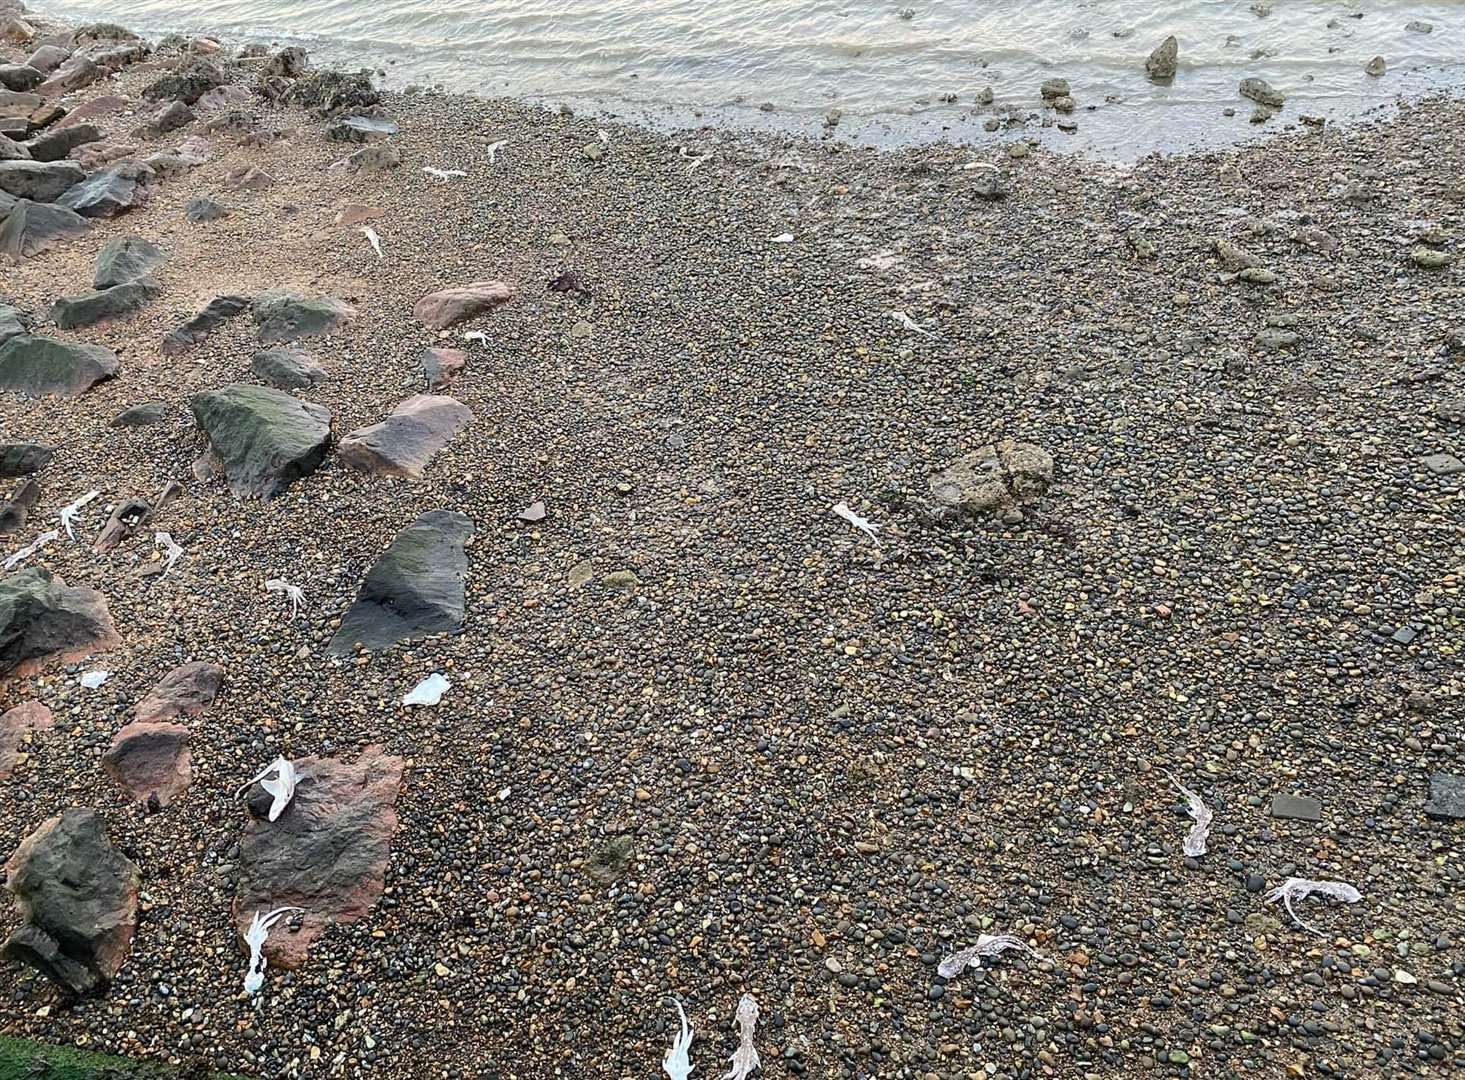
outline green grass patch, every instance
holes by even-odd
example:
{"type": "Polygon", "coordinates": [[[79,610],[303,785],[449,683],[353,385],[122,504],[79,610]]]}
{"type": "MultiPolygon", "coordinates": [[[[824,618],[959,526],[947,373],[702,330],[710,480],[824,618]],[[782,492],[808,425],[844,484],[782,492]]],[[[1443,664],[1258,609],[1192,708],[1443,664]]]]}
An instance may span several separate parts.
{"type": "Polygon", "coordinates": [[[182,1069],[74,1048],[15,1038],[0,1036],[0,1080],[186,1080],[244,1080],[199,1069],[182,1069]]]}

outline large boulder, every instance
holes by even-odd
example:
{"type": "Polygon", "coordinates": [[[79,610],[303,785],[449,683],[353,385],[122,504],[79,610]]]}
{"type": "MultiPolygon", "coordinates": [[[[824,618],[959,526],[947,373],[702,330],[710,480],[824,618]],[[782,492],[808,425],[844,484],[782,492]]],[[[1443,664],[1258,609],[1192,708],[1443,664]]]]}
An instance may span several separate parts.
{"type": "Polygon", "coordinates": [[[266,817],[272,798],[256,785],[247,799],[251,817],[240,840],[233,918],[242,936],[256,914],[288,906],[303,908],[302,925],[292,933],[282,925],[270,935],[263,949],[269,964],[286,970],[302,964],[310,943],[331,924],[355,922],[367,914],[382,893],[392,839],[398,825],[396,809],[403,767],[402,758],[387,756],[379,746],[367,746],[354,764],[328,758],[307,757],[293,762],[298,776],[293,798],[274,823],[266,817]]]}
{"type": "Polygon", "coordinates": [[[220,688],[225,672],[223,667],[212,663],[197,661],[181,665],[168,673],[136,708],[135,713],[137,721],[151,723],[199,715],[213,702],[220,688]]]}
{"type": "Polygon", "coordinates": [[[98,128],[88,123],[79,123],[69,126],[53,129],[34,137],[26,146],[33,161],[46,163],[64,160],[76,147],[100,141],[103,135],[98,128]]]}
{"type": "Polygon", "coordinates": [[[68,398],[78,397],[97,382],[113,377],[120,368],[115,353],[103,346],[68,342],[28,334],[11,338],[0,346],[0,391],[8,391],[24,397],[42,397],[52,395],[68,398]]]}
{"type": "Polygon", "coordinates": [[[190,404],[197,423],[207,437],[232,491],[240,497],[271,498],[283,492],[292,482],[316,470],[324,459],[330,444],[331,411],[321,405],[304,402],[276,389],[254,385],[232,384],[194,395],[190,404]]]}
{"type": "Polygon", "coordinates": [[[42,469],[49,463],[55,452],[53,448],[41,444],[25,442],[0,443],[0,478],[13,478],[32,474],[42,469]]]}
{"type": "Polygon", "coordinates": [[[445,329],[481,313],[493,310],[511,300],[515,294],[508,284],[497,281],[480,281],[464,286],[439,291],[423,297],[414,307],[414,316],[427,327],[433,329],[445,329]]]}
{"type": "Polygon", "coordinates": [[[402,641],[460,630],[464,622],[467,560],[465,545],[475,532],[473,523],[463,513],[436,509],[424,514],[399,534],[369,572],[328,647],[335,656],[349,654],[358,643],[372,650],[380,650],[402,641]]]}
{"type": "Polygon", "coordinates": [[[149,101],[181,100],[189,105],[196,103],[204,94],[226,82],[225,72],[217,63],[196,55],[189,55],[182,59],[175,71],[164,75],[150,83],[142,92],[142,96],[149,101]]]}
{"type": "Polygon", "coordinates": [[[1003,510],[1038,499],[1046,490],[1053,480],[1053,459],[1047,452],[1032,444],[1005,440],[1000,443],[986,445],[953,461],[930,477],[929,484],[932,495],[939,504],[964,512],[974,514],[986,511],[1003,510]]]}
{"type": "Polygon", "coordinates": [[[473,419],[473,411],[454,398],[445,396],[418,395],[404,401],[383,421],[357,430],[344,437],[338,446],[338,454],[345,463],[359,470],[385,476],[420,478],[430,459],[473,419]]]}
{"type": "Polygon", "coordinates": [[[137,281],[148,276],[168,259],[165,252],[154,243],[137,237],[122,236],[110,239],[103,246],[97,257],[93,286],[99,290],[137,281]]]}
{"type": "Polygon", "coordinates": [[[74,91],[85,87],[96,81],[105,74],[101,66],[85,55],[75,54],[58,66],[48,79],[37,87],[35,92],[44,99],[52,99],[62,97],[74,91]]]}
{"type": "Polygon", "coordinates": [[[147,202],[156,173],[149,165],[135,161],[123,161],[111,167],[96,173],[63,194],[57,202],[86,217],[111,217],[147,202]]]}
{"type": "Polygon", "coordinates": [[[289,346],[283,346],[256,353],[251,362],[252,373],[268,385],[284,390],[308,388],[326,380],[327,374],[314,355],[302,349],[289,346]]]}
{"type": "Polygon", "coordinates": [[[21,200],[14,204],[0,226],[0,251],[15,261],[33,257],[63,241],[85,235],[92,228],[89,222],[74,211],[59,205],[21,200]]]}
{"type": "Polygon", "coordinates": [[[91,809],[71,809],[47,821],[23,841],[5,865],[7,887],[13,894],[25,925],[11,936],[2,949],[8,959],[33,965],[65,991],[77,996],[104,990],[124,963],[135,931],[141,877],[137,867],[111,844],[100,817],[91,809]]]}
{"type": "Polygon", "coordinates": [[[70,587],[43,567],[28,567],[0,579],[0,677],[15,673],[23,677],[53,660],[68,664],[121,643],[102,593],[83,586],[70,587]]]}
{"type": "Polygon", "coordinates": [[[191,734],[187,727],[175,723],[135,721],[120,729],[102,760],[103,770],[124,788],[132,798],[156,810],[167,806],[187,789],[191,780],[191,753],[188,746],[191,734]]]}
{"type": "MultiPolygon", "coordinates": [[[[21,160],[30,160],[30,151],[23,143],[17,141],[4,132],[0,132],[0,161],[21,160]]],[[[13,196],[8,197],[13,200],[13,196]]]]}
{"type": "Polygon", "coordinates": [[[30,732],[50,729],[55,726],[51,711],[39,701],[27,701],[0,714],[0,780],[8,778],[20,760],[20,747],[27,742],[30,732]]]}
{"type": "Polygon", "coordinates": [[[135,313],[161,293],[160,287],[149,281],[135,281],[57,300],[51,310],[51,318],[60,329],[72,329],[90,326],[103,321],[135,313]]]}
{"type": "Polygon", "coordinates": [[[254,300],[254,316],[258,326],[258,337],[261,343],[270,344],[326,335],[334,332],[355,315],[354,308],[338,299],[327,297],[308,297],[288,289],[276,289],[260,294],[254,300]]]}
{"type": "Polygon", "coordinates": [[[27,92],[32,90],[45,80],[45,73],[27,64],[4,63],[0,65],[0,87],[12,91],[27,92]]]}
{"type": "Polygon", "coordinates": [[[251,308],[253,302],[247,297],[226,294],[216,297],[200,313],[166,335],[162,344],[162,350],[165,355],[176,355],[201,342],[211,333],[226,321],[242,314],[251,308]]]}
{"type": "Polygon", "coordinates": [[[17,198],[44,203],[53,202],[85,179],[86,175],[81,166],[71,161],[44,162],[29,160],[0,160],[0,190],[17,198]]]}

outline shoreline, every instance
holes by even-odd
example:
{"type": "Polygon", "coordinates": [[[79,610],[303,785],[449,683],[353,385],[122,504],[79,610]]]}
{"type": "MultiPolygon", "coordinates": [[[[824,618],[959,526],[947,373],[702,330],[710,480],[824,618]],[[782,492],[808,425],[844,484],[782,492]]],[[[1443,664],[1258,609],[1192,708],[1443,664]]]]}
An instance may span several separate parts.
{"type": "MultiPolygon", "coordinates": [[[[78,519],[83,544],[59,540],[28,561],[105,595],[122,643],[86,661],[0,682],[0,709],[40,699],[56,717],[0,786],[0,852],[69,806],[92,806],[143,877],[139,928],[109,992],[67,1008],[36,974],[0,967],[0,1032],[254,1075],[655,1075],[686,1000],[697,1076],[719,1075],[737,1043],[732,1013],[744,991],[760,1001],[763,1076],[1082,1077],[1136,1070],[1279,1075],[1302,1059],[1348,1074],[1398,1067],[1386,1035],[1461,1055],[1460,824],[1425,814],[1431,774],[1461,774],[1465,571],[1459,564],[1461,477],[1425,460],[1465,454],[1465,354],[1443,315],[1459,299],[1465,103],[1405,107],[1393,121],[1115,167],[1068,156],[935,144],[888,153],[706,128],[678,137],[498,99],[387,94],[382,110],[400,133],[361,144],[326,141],[327,120],[249,95],[241,124],[208,132],[208,115],[136,141],[138,160],[201,137],[207,160],[157,180],[148,202],[7,270],[5,294],[44,334],[113,348],[122,370],[75,399],[0,397],[3,436],[55,445],[32,522],[2,543],[8,556],[88,489],[104,492],[78,519]],[[249,813],[233,791],[275,755],[356,760],[375,744],[404,764],[383,894],[358,921],[328,927],[296,971],[271,965],[262,997],[248,999],[235,902],[249,813]],[[192,471],[204,445],[188,403],[225,383],[258,383],[256,324],[237,317],[178,355],[162,341],[219,295],[254,296],[284,285],[346,302],[355,318],[304,343],[327,377],[292,394],[330,409],[334,447],[271,502],[248,501],[192,471]],[[371,566],[419,515],[444,508],[472,521],[463,630],[381,652],[332,656],[330,642],[371,566]],[[218,701],[191,717],[192,783],[174,803],[148,814],[102,773],[97,760],[161,676],[188,660],[224,668],[218,701]],[[343,461],[342,440],[423,391],[420,350],[451,346],[468,362],[442,389],[474,413],[413,482],[362,474],[343,461]],[[959,457],[1007,438],[1050,454],[1053,483],[1037,498],[967,515],[941,506],[929,479],[959,457]],[[51,302],[89,288],[99,247],[127,235],[165,250],[156,296],[136,314],[77,331],[47,325],[51,302]],[[155,520],[185,552],[169,576],[139,575],[154,551],[146,531],[99,556],[88,545],[123,498],[153,496],[171,479],[187,490],[155,520]],[[486,279],[509,282],[514,300],[444,331],[413,314],[425,294],[486,279]],[[1360,903],[1305,905],[1326,941],[1291,925],[1264,893],[1290,876],[1351,881],[1360,903]],[[937,961],[981,934],[1015,933],[1038,952],[942,979],[937,961]],[[1216,815],[1208,855],[1182,855],[1189,818],[1166,773],[1199,791],[1216,815]],[[400,166],[351,173],[332,164],[373,145],[400,153],[400,166]],[[398,704],[434,671],[454,684],[436,707],[398,704]],[[1276,815],[1274,796],[1317,797],[1319,821],[1276,815]],[[828,509],[840,501],[879,526],[879,546],[828,509]],[[161,401],[159,423],[116,429],[118,413],[161,401]],[[304,585],[299,619],[265,581],[304,585]],[[183,213],[201,195],[229,211],[201,224],[183,213]],[[334,221],[352,203],[385,211],[350,227],[334,221]],[[234,189],[227,177],[253,166],[273,182],[234,189]],[[98,691],[77,680],[95,667],[112,674],[98,691]]],[[[176,59],[163,54],[62,101],[137,95],[176,59]]],[[[155,113],[142,105],[96,119],[109,142],[155,113]]]]}

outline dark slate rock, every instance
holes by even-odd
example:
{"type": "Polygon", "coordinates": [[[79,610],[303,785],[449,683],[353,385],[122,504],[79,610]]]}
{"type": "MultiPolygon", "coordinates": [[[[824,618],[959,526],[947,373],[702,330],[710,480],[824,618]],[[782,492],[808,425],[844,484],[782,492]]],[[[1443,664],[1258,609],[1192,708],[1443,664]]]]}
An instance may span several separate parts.
{"type": "Polygon", "coordinates": [[[20,160],[0,161],[0,190],[17,198],[46,203],[53,202],[85,179],[86,175],[81,166],[71,161],[44,162],[20,160]]]}
{"type": "Polygon", "coordinates": [[[146,202],[150,194],[150,186],[156,175],[151,167],[135,161],[124,161],[98,172],[60,196],[59,203],[86,217],[110,217],[146,202]]]}
{"type": "Polygon", "coordinates": [[[46,163],[63,161],[75,147],[102,140],[102,132],[95,126],[88,123],[80,123],[70,126],[57,128],[35,137],[27,145],[32,161],[46,163]]]}
{"type": "Polygon", "coordinates": [[[166,261],[167,255],[161,248],[149,241],[136,237],[115,237],[105,243],[98,255],[93,285],[98,289],[104,289],[137,281],[149,275],[166,261]]]}
{"type": "Polygon", "coordinates": [[[335,656],[349,654],[359,642],[372,651],[432,634],[455,633],[463,626],[465,605],[466,543],[474,534],[474,525],[463,513],[437,509],[424,514],[397,536],[367,575],[358,594],[328,647],[335,656]]]}
{"type": "Polygon", "coordinates": [[[1270,812],[1272,817],[1310,821],[1319,821],[1321,817],[1321,801],[1315,798],[1284,794],[1277,794],[1272,797],[1270,812]]]}
{"type": "Polygon", "coordinates": [[[287,289],[276,289],[261,294],[254,300],[254,315],[258,328],[259,342],[266,344],[291,341],[330,334],[355,315],[354,309],[338,299],[327,297],[307,297],[287,289]]]}
{"type": "Polygon", "coordinates": [[[192,223],[203,223],[218,220],[228,216],[228,209],[220,203],[207,197],[194,197],[188,202],[185,208],[185,218],[192,223]]]}
{"type": "Polygon", "coordinates": [[[145,402],[131,407],[118,414],[111,422],[110,426],[114,428],[131,428],[147,426],[160,422],[166,413],[167,407],[164,402],[145,402]]]}
{"type": "MultiPolygon", "coordinates": [[[[30,160],[30,151],[23,143],[16,141],[8,132],[0,132],[0,161],[21,160],[30,160]]],[[[22,123],[17,134],[24,136],[26,124],[22,123]]]]}
{"type": "Polygon", "coordinates": [[[306,389],[327,379],[327,374],[314,355],[295,347],[280,347],[256,353],[251,362],[251,369],[254,375],[266,383],[279,389],[306,389]]]}
{"type": "Polygon", "coordinates": [[[134,281],[104,289],[57,300],[51,310],[51,318],[60,329],[74,329],[90,326],[105,320],[117,318],[135,313],[160,294],[161,288],[150,281],[134,281]]]}
{"type": "Polygon", "coordinates": [[[345,116],[334,121],[327,126],[325,133],[327,139],[333,141],[360,144],[379,140],[399,134],[398,125],[391,121],[381,118],[366,116],[345,116]]]}
{"type": "Polygon", "coordinates": [[[118,357],[104,346],[61,341],[41,336],[20,335],[0,346],[0,391],[8,391],[24,397],[42,397],[52,395],[68,398],[78,397],[97,382],[113,377],[119,369],[118,357]]]}
{"type": "Polygon", "coordinates": [[[46,74],[27,64],[0,64],[0,87],[13,91],[22,92],[29,92],[45,80],[46,74]]]}
{"type": "Polygon", "coordinates": [[[311,109],[322,115],[334,115],[348,111],[360,111],[379,104],[381,96],[372,85],[370,73],[364,70],[354,74],[328,70],[308,73],[288,87],[283,96],[284,103],[311,109]]]}
{"type": "Polygon", "coordinates": [[[86,234],[92,228],[88,221],[74,211],[59,205],[20,200],[12,206],[0,227],[0,252],[17,261],[37,255],[64,241],[86,234]]]}
{"type": "Polygon", "coordinates": [[[194,395],[190,405],[199,427],[207,437],[233,493],[243,498],[272,498],[320,466],[330,445],[331,412],[323,406],[304,402],[278,390],[254,385],[232,384],[194,395]]]}
{"type": "Polygon", "coordinates": [[[150,135],[158,135],[167,134],[185,126],[197,118],[195,113],[188,105],[181,101],[173,101],[156,110],[137,130],[137,134],[150,135]]]}
{"type": "Polygon", "coordinates": [[[222,295],[211,301],[204,310],[165,336],[162,346],[165,355],[175,355],[199,343],[227,320],[236,317],[250,309],[252,302],[250,298],[232,295],[222,295]]]}
{"type": "Polygon", "coordinates": [[[137,866],[112,846],[100,817],[92,809],[71,809],[46,821],[23,841],[5,865],[7,888],[13,893],[25,926],[7,941],[3,950],[8,958],[34,966],[64,990],[78,996],[105,989],[128,956],[136,924],[141,876],[137,866]]]}
{"type": "Polygon", "coordinates": [[[23,314],[19,309],[0,303],[0,345],[11,338],[25,333],[26,331],[23,314]]]}
{"type": "Polygon", "coordinates": [[[47,465],[54,455],[55,450],[41,444],[21,442],[0,443],[0,478],[12,478],[29,475],[39,471],[47,465]]]}
{"type": "Polygon", "coordinates": [[[1458,820],[1465,819],[1465,776],[1443,773],[1433,773],[1430,778],[1430,799],[1424,808],[1426,814],[1432,817],[1458,820]]]}
{"type": "Polygon", "coordinates": [[[119,643],[104,596],[89,587],[70,587],[42,567],[29,567],[0,579],[0,677],[17,671],[22,677],[53,658],[69,663],[119,643]]]}
{"type": "Polygon", "coordinates": [[[202,57],[186,57],[175,72],[164,75],[147,86],[141,93],[144,98],[151,101],[179,100],[191,106],[208,91],[224,84],[226,79],[223,69],[217,64],[202,57]]]}

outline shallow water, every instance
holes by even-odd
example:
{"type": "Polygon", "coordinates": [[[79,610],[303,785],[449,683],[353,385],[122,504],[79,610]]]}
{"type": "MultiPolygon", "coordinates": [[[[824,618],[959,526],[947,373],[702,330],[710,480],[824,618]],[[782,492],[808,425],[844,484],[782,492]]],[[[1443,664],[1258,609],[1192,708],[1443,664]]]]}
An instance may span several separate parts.
{"type": "Polygon", "coordinates": [[[1438,87],[1465,87],[1465,0],[1412,3],[1395,0],[1274,0],[1268,5],[1212,0],[903,0],[859,4],[850,0],[539,0],[194,0],[46,0],[41,10],[67,20],[110,19],[153,34],[174,31],[305,44],[319,61],[380,65],[392,87],[414,83],[598,109],[666,126],[683,126],[703,120],[818,132],[829,110],[841,110],[840,135],[884,144],[948,138],[982,140],[982,123],[1000,109],[1038,112],[1037,84],[1054,75],[1069,78],[1078,104],[1076,134],[1044,133],[1078,148],[1119,157],[1253,137],[1252,105],[1236,95],[1241,77],[1259,75],[1287,94],[1288,106],[1268,129],[1307,113],[1341,119],[1356,116],[1375,105],[1438,87]],[[1170,86],[1156,86],[1144,76],[1144,59],[1171,32],[1181,40],[1180,73],[1170,86]],[[1390,70],[1380,79],[1364,74],[1364,64],[1375,55],[1385,56],[1390,70]],[[975,93],[990,84],[997,99],[992,107],[976,107],[975,93]],[[1430,34],[1405,29],[1414,20],[1433,24],[1430,34]]]}

